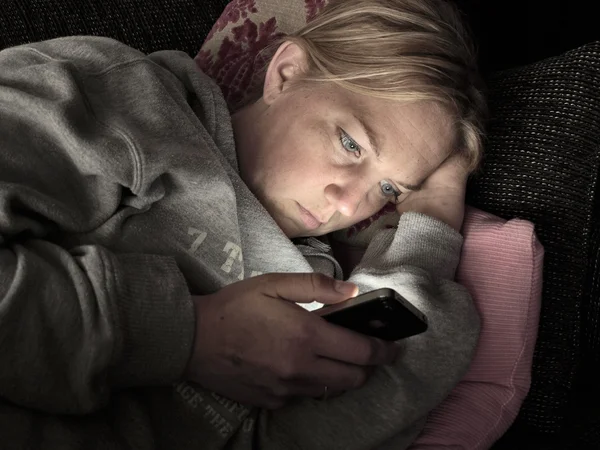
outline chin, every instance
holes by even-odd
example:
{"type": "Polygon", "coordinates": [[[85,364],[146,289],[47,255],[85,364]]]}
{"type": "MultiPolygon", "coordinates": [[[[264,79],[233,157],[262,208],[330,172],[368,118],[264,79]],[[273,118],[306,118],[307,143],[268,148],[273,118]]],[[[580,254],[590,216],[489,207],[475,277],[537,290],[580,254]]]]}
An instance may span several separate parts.
{"type": "Polygon", "coordinates": [[[321,228],[314,230],[310,230],[299,233],[297,237],[318,237],[326,235],[330,233],[335,230],[325,229],[319,229],[321,228]]]}
{"type": "Polygon", "coordinates": [[[297,225],[290,220],[286,218],[281,220],[274,218],[275,221],[284,234],[290,239],[295,239],[303,236],[305,230],[298,229],[297,225]]]}
{"type": "Polygon", "coordinates": [[[323,231],[319,229],[315,230],[297,229],[299,228],[289,229],[280,226],[285,234],[289,239],[303,238],[312,237],[317,237],[322,236],[328,233],[330,231],[323,231]]]}

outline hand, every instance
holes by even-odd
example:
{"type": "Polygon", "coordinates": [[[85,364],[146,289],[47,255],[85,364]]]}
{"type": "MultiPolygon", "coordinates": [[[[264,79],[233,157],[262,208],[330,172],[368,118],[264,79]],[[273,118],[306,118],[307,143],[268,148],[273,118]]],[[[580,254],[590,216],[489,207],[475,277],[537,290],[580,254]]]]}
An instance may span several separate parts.
{"type": "Polygon", "coordinates": [[[466,188],[468,173],[460,155],[456,154],[449,157],[425,182],[421,190],[412,192],[396,206],[399,214],[410,211],[423,213],[443,221],[460,232],[464,217],[466,188]]]}
{"type": "Polygon", "coordinates": [[[290,399],[301,396],[318,397],[324,394],[326,385],[329,393],[338,393],[359,387],[365,382],[373,366],[392,363],[398,350],[394,344],[368,337],[328,323],[324,319],[294,303],[318,301],[326,304],[337,303],[357,294],[356,285],[342,282],[338,292],[335,288],[335,280],[320,274],[266,274],[228,285],[214,294],[194,298],[196,310],[196,332],[194,348],[186,373],[187,378],[210,390],[242,403],[271,408],[283,406],[290,399]]]}

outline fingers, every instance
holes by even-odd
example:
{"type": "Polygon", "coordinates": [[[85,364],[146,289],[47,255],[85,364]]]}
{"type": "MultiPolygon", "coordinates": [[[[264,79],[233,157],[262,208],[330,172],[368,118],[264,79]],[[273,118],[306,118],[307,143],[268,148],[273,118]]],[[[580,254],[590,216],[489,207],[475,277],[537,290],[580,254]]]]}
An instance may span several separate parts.
{"type": "MultiPolygon", "coordinates": [[[[392,363],[396,356],[398,351],[397,345],[363,335],[329,323],[319,317],[317,322],[313,322],[311,328],[311,348],[315,354],[323,357],[361,366],[372,366],[392,363]]],[[[346,299],[357,294],[358,290],[357,286],[352,283],[344,282],[316,273],[306,273],[302,274],[269,274],[258,277],[263,294],[270,297],[283,299],[293,302],[308,302],[335,303],[346,299]]]]}
{"type": "Polygon", "coordinates": [[[290,389],[290,392],[293,392],[292,398],[304,398],[306,397],[321,400],[329,399],[334,398],[349,390],[344,389],[342,390],[336,389],[326,384],[309,384],[311,385],[294,384],[292,389],[290,389]]]}
{"type": "Polygon", "coordinates": [[[290,393],[287,395],[278,395],[266,394],[261,397],[260,401],[254,402],[257,406],[272,410],[281,408],[295,399],[306,398],[310,398],[320,400],[332,399],[342,394],[347,391],[342,391],[334,390],[327,385],[312,385],[292,384],[293,388],[285,391],[290,393]]]}
{"type": "Polygon", "coordinates": [[[306,398],[321,399],[325,397],[329,398],[337,396],[345,390],[335,390],[329,384],[323,383],[287,382],[289,383],[282,383],[279,388],[274,388],[271,393],[265,394],[264,398],[269,404],[270,409],[277,408],[279,405],[284,404],[295,398],[306,398]]]}
{"type": "Polygon", "coordinates": [[[310,364],[310,371],[303,374],[298,374],[292,378],[282,379],[270,386],[263,398],[270,399],[270,405],[276,405],[295,397],[310,397],[318,399],[331,398],[347,391],[359,388],[365,383],[373,371],[373,367],[362,367],[318,357],[310,364]]]}
{"type": "Polygon", "coordinates": [[[397,358],[400,347],[397,344],[366,336],[329,323],[323,320],[320,326],[315,327],[315,338],[313,344],[313,349],[317,355],[327,358],[343,362],[360,366],[374,366],[386,364],[390,364],[397,358]]]}
{"type": "Polygon", "coordinates": [[[261,284],[262,292],[266,295],[283,299],[293,302],[305,302],[309,303],[315,301],[328,304],[340,302],[354,296],[358,293],[358,289],[355,284],[334,279],[318,273],[293,273],[289,274],[269,274],[261,276],[259,281],[261,284]]]}
{"type": "Polygon", "coordinates": [[[297,382],[290,389],[292,394],[299,395],[303,393],[308,396],[317,396],[323,393],[323,387],[328,385],[329,394],[336,392],[341,392],[359,388],[365,383],[372,372],[373,367],[363,367],[345,363],[321,357],[317,357],[311,366],[311,371],[307,373],[297,380],[289,380],[297,382]]]}

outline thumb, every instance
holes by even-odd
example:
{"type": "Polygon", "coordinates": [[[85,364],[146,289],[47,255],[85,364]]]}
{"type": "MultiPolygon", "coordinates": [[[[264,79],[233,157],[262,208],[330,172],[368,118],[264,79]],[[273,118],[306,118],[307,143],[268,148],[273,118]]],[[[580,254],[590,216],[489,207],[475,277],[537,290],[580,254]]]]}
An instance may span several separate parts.
{"type": "Polygon", "coordinates": [[[331,304],[340,302],[354,296],[358,293],[358,288],[354,283],[337,280],[319,273],[291,273],[289,274],[272,274],[264,275],[263,292],[266,294],[296,303],[310,303],[315,301],[326,304],[331,304]]]}

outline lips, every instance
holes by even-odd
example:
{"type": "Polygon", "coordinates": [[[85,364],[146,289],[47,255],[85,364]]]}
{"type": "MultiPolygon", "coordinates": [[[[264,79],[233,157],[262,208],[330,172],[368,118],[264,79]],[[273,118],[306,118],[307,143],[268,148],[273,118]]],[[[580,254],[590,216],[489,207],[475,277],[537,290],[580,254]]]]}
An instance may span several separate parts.
{"type": "Polygon", "coordinates": [[[322,225],[322,222],[317,219],[312,213],[303,207],[299,204],[298,204],[300,211],[302,220],[307,229],[312,230],[317,228],[322,225]]]}

